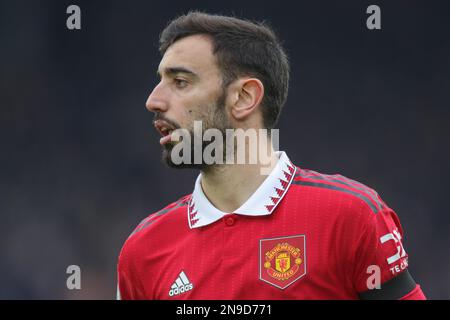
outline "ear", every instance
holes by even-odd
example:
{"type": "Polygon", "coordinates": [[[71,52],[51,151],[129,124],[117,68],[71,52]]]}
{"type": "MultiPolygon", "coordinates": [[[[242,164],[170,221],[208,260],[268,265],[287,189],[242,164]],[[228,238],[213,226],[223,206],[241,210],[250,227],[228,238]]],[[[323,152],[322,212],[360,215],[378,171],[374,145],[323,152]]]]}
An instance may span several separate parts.
{"type": "Polygon", "coordinates": [[[259,79],[253,78],[246,78],[244,79],[240,79],[235,82],[232,89],[234,94],[233,95],[235,98],[232,103],[230,111],[232,115],[237,121],[241,121],[245,119],[250,115],[255,112],[255,110],[260,104],[263,98],[264,94],[264,87],[262,83],[259,79]]]}

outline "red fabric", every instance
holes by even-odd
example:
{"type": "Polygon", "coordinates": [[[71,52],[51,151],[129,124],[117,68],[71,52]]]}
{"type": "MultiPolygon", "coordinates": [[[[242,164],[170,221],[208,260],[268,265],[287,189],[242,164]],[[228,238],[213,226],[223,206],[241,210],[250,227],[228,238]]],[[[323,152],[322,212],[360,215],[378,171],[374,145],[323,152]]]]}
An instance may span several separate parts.
{"type": "Polygon", "coordinates": [[[424,294],[419,285],[416,285],[415,289],[400,299],[401,300],[426,300],[426,298],[424,294]]]}
{"type": "MultiPolygon", "coordinates": [[[[382,284],[406,269],[408,257],[402,248],[400,240],[403,233],[398,217],[379,197],[374,190],[338,175],[328,176],[297,168],[296,176],[287,193],[271,215],[255,217],[231,214],[216,222],[196,229],[190,229],[188,224],[187,207],[190,195],[186,196],[145,220],[139,225],[123,246],[118,263],[118,285],[122,299],[358,299],[358,293],[368,291],[367,280],[371,275],[367,270],[370,265],[378,265],[382,284]],[[182,270],[194,288],[181,294],[170,296],[169,293],[182,270]],[[287,252],[277,253],[269,263],[265,260],[270,249],[287,242],[297,249],[297,255],[287,252]],[[283,280],[272,278],[277,275],[276,267],[283,269],[289,268],[283,280]],[[296,243],[288,238],[267,242],[263,239],[294,237],[296,243]],[[277,284],[291,283],[282,290],[277,284]],[[306,242],[304,251],[299,235],[306,242]],[[386,242],[381,243],[382,236],[386,242]],[[332,190],[333,186],[340,190],[332,190]]],[[[419,286],[404,299],[424,297],[419,286]]]]}

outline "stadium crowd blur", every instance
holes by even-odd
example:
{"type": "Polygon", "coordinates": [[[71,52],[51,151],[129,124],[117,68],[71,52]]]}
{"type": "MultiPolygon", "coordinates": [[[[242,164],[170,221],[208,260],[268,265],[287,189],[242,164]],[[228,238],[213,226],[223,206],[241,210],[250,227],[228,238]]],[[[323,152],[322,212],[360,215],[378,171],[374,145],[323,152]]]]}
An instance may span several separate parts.
{"type": "Polygon", "coordinates": [[[397,213],[405,230],[404,245],[410,256],[410,271],[429,299],[450,299],[450,261],[449,162],[450,78],[449,3],[420,1],[381,3],[382,30],[372,31],[366,28],[366,7],[372,3],[362,1],[298,3],[274,1],[262,4],[230,2],[223,6],[210,2],[194,7],[186,1],[76,1],[82,12],[82,30],[70,31],[66,27],[68,1],[20,1],[0,2],[0,140],[1,144],[0,171],[0,299],[111,299],[115,297],[117,256],[125,239],[141,219],[191,191],[198,172],[170,170],[160,162],[159,136],[152,126],[152,115],[144,107],[147,96],[157,82],[156,71],[160,59],[157,47],[159,33],[170,19],[191,9],[268,21],[282,38],[291,62],[291,81],[289,97],[279,122],[280,146],[298,166],[326,173],[339,173],[373,187],[397,213]],[[70,264],[81,267],[81,290],[68,290],[66,269],[70,264]]]}

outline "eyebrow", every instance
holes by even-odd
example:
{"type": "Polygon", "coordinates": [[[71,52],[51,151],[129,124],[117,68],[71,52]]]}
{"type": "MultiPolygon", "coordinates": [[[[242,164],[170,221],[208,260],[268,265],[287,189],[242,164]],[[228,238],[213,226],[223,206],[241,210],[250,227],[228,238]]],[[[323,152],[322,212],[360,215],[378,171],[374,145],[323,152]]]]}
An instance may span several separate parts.
{"type": "MultiPolygon", "coordinates": [[[[183,67],[169,67],[163,69],[163,73],[168,76],[174,76],[180,73],[183,73],[191,76],[195,78],[198,78],[198,75],[194,72],[193,71],[183,67]]],[[[161,78],[161,74],[160,70],[157,70],[157,75],[160,79],[161,78]]]]}

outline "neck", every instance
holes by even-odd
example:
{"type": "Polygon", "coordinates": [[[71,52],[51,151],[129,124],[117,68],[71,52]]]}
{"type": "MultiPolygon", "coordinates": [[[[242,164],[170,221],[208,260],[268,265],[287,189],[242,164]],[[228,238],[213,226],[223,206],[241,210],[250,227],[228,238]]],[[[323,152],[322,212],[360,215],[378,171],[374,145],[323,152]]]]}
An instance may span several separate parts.
{"type": "Polygon", "coordinates": [[[278,160],[269,137],[267,139],[268,158],[266,160],[270,159],[270,162],[266,161],[264,163],[258,158],[257,164],[228,164],[211,166],[202,172],[201,184],[204,194],[215,207],[221,211],[231,213],[243,205],[264,181],[275,166],[278,160]]]}

